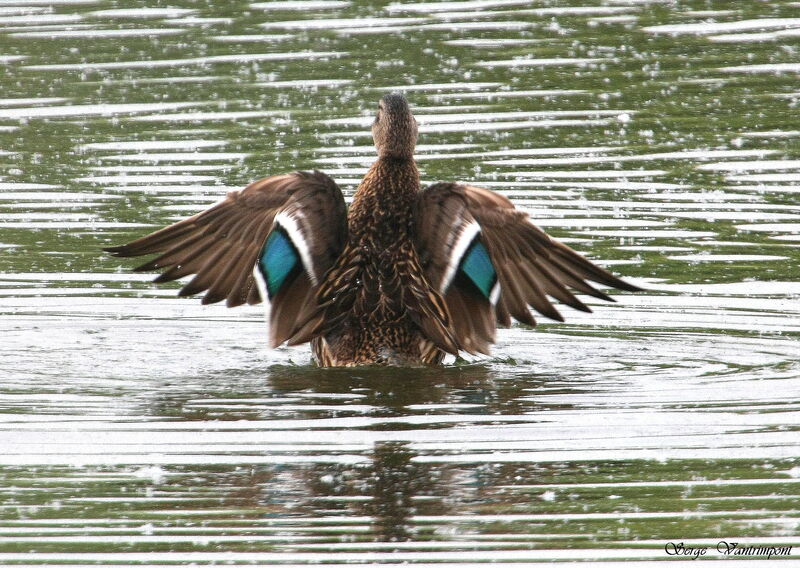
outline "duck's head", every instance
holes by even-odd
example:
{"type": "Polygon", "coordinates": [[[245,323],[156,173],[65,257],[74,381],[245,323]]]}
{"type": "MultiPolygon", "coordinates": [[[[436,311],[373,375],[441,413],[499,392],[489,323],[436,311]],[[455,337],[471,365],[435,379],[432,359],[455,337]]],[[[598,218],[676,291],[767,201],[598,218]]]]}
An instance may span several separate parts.
{"type": "Polygon", "coordinates": [[[372,129],[373,138],[379,157],[412,158],[418,134],[417,123],[404,96],[398,93],[384,95],[379,102],[379,108],[372,129]]]}

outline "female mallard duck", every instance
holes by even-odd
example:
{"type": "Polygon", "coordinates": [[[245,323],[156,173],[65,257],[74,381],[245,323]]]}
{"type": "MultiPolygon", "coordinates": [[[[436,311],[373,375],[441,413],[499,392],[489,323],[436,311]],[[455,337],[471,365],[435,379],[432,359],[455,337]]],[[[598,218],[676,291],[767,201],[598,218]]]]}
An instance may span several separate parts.
{"type": "Polygon", "coordinates": [[[564,321],[546,295],[584,312],[591,311],[567,287],[604,300],[614,301],[588,284],[586,279],[624,290],[638,290],[546,235],[505,197],[483,188],[448,182],[421,189],[413,154],[417,138],[417,123],[404,96],[397,94],[383,96],[371,131],[379,155],[359,186],[348,211],[337,183],[323,172],[298,172],[264,178],[228,195],[225,200],[205,211],[127,244],[105,249],[119,257],[162,253],[136,270],[166,269],[154,282],[165,282],[196,274],[178,293],[184,297],[206,291],[202,304],[226,301],[229,307],[270,300],[270,345],[311,343],[314,356],[321,366],[350,366],[368,364],[439,364],[446,353],[487,353],[495,338],[495,325],[510,326],[511,318],[535,326],[529,305],[548,318],[564,321]]]}

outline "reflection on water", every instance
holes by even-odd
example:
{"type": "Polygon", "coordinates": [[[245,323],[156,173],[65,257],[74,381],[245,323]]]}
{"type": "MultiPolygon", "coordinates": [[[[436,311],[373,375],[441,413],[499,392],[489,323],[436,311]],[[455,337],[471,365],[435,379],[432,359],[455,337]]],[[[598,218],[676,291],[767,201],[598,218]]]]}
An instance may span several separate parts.
{"type": "Polygon", "coordinates": [[[714,546],[719,538],[757,544],[800,544],[798,441],[800,374],[798,347],[800,130],[796,128],[797,2],[618,1],[538,3],[516,0],[369,3],[355,0],[245,2],[152,6],[102,0],[27,0],[0,5],[0,370],[0,565],[353,564],[398,563],[550,565],[553,561],[662,561],[666,540],[714,546]],[[253,179],[295,168],[324,169],[350,195],[375,155],[367,127],[381,93],[405,90],[420,121],[419,163],[424,182],[451,179],[473,182],[506,195],[553,235],[648,290],[618,297],[615,306],[588,302],[594,314],[569,313],[566,323],[500,331],[492,357],[475,357],[437,369],[315,369],[306,347],[268,350],[261,307],[203,307],[124,269],[99,250],[203,209],[253,179]]]}
{"type": "Polygon", "coordinates": [[[367,470],[368,479],[367,490],[371,498],[364,508],[364,513],[373,518],[374,531],[379,540],[392,541],[403,541],[412,540],[413,536],[411,532],[412,517],[416,511],[415,502],[428,496],[434,483],[428,476],[424,465],[414,464],[411,460],[414,454],[407,449],[407,444],[400,442],[389,442],[376,445],[372,458],[373,462],[367,470]]]}

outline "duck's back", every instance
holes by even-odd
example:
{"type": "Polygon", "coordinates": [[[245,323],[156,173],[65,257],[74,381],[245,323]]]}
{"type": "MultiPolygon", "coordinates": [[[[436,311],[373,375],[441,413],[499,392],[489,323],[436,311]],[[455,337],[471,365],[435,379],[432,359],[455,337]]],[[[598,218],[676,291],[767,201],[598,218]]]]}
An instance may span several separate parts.
{"type": "Polygon", "coordinates": [[[412,159],[381,158],[372,166],[356,192],[348,214],[349,239],[344,251],[323,285],[320,300],[331,304],[326,310],[326,333],[312,343],[315,355],[320,365],[439,363],[443,354],[421,331],[414,313],[419,294],[429,292],[413,242],[413,214],[419,188],[419,173],[412,159]]]}

